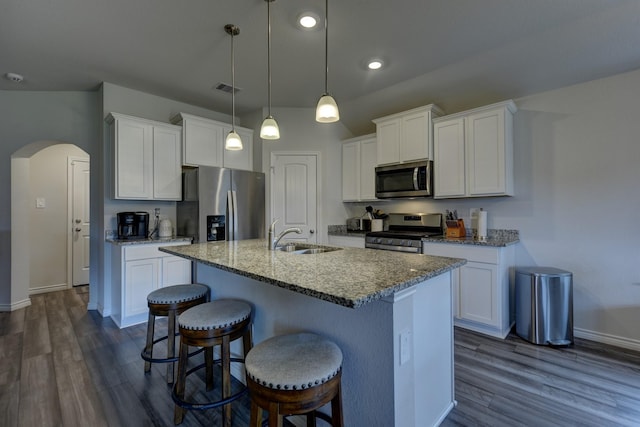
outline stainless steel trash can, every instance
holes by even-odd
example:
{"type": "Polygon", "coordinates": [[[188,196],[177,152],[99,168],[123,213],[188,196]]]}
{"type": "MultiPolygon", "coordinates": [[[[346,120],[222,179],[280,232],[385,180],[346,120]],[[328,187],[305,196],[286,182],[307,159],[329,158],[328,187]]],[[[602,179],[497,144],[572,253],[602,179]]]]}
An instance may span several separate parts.
{"type": "Polygon", "coordinates": [[[567,271],[551,267],[529,267],[516,269],[515,281],[516,321],[516,333],[522,338],[534,344],[553,345],[568,345],[573,343],[573,306],[572,273],[567,271]]]}

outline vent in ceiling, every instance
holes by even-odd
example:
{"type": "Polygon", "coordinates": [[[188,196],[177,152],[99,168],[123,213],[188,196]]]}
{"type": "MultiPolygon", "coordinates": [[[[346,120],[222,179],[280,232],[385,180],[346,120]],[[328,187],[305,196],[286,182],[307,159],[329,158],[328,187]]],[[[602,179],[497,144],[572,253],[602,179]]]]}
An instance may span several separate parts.
{"type": "MultiPolygon", "coordinates": [[[[220,82],[216,85],[215,84],[215,89],[227,93],[231,93],[234,89],[232,85],[220,82]]],[[[237,93],[242,90],[241,88],[237,87],[235,87],[235,93],[237,93]]]]}

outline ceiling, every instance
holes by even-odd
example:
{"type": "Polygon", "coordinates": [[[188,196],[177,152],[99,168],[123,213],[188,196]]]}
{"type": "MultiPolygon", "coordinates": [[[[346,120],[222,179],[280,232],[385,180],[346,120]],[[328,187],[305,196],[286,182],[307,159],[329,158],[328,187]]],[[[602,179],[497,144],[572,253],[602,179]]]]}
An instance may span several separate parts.
{"type": "MultiPolygon", "coordinates": [[[[329,4],[329,90],[340,106],[342,122],[355,134],[372,131],[371,118],[434,102],[448,113],[624,72],[640,68],[640,1],[628,0],[331,0],[329,4]],[[368,71],[363,64],[371,57],[381,57],[387,65],[380,71],[368,71]]],[[[0,15],[0,76],[8,72],[23,74],[24,81],[18,84],[0,77],[0,90],[59,91],[95,90],[103,81],[230,114],[230,94],[213,89],[220,81],[231,85],[230,40],[223,27],[231,22],[241,28],[235,40],[236,74],[236,113],[243,114],[267,106],[267,3],[263,0],[5,0],[0,15]]],[[[313,108],[324,89],[324,31],[301,31],[295,18],[306,9],[324,17],[324,0],[276,0],[272,5],[272,106],[313,108]]]]}

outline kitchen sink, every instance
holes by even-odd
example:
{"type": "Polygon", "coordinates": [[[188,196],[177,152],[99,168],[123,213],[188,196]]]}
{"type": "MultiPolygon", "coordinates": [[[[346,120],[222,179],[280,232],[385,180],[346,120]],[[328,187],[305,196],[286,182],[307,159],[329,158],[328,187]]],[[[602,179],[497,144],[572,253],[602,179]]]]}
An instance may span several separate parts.
{"type": "Polygon", "coordinates": [[[289,243],[277,247],[276,250],[290,253],[295,254],[316,254],[328,252],[331,252],[342,249],[335,247],[322,246],[307,244],[303,244],[289,243]]]}

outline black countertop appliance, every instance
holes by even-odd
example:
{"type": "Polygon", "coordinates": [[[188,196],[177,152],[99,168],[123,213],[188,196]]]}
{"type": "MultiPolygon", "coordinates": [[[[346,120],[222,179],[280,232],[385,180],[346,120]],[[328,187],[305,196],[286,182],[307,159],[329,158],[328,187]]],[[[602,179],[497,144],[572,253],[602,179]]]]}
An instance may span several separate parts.
{"type": "Polygon", "coordinates": [[[118,239],[147,239],[149,232],[149,213],[145,212],[119,212],[117,215],[117,223],[118,239]]]}

